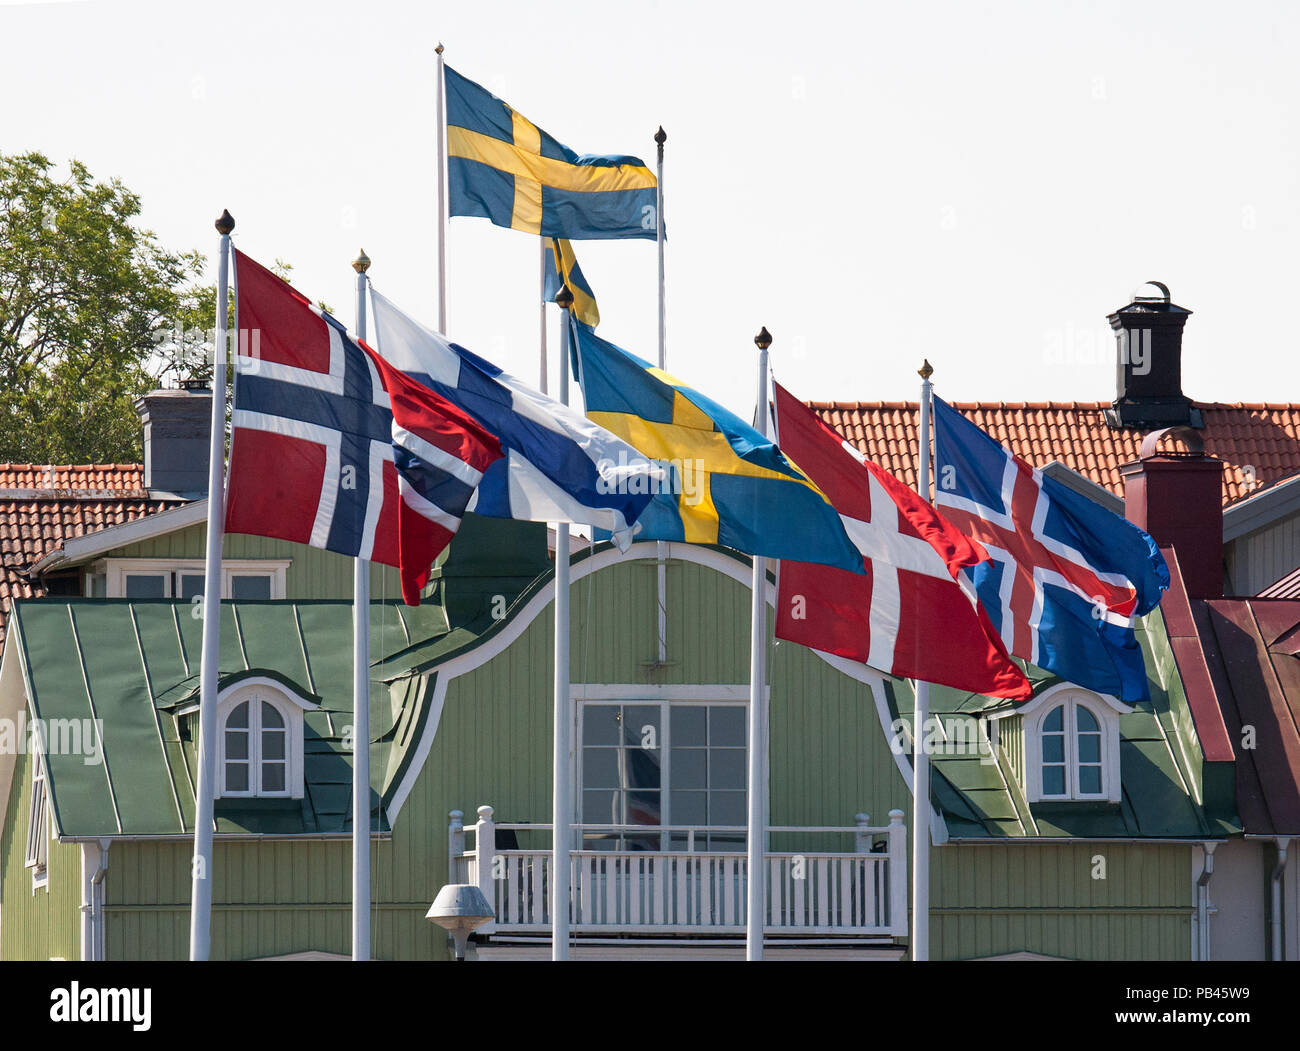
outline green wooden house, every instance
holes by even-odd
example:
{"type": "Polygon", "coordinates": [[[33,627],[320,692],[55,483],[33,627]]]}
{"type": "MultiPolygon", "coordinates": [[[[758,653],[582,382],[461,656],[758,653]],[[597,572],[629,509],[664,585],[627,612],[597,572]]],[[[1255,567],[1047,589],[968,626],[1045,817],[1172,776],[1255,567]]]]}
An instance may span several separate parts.
{"type": "MultiPolygon", "coordinates": [[[[176,959],[187,957],[200,628],[190,596],[203,545],[201,502],[65,543],[56,560],[64,573],[81,570],[84,594],[17,602],[0,669],[0,725],[26,724],[37,748],[0,755],[0,955],[5,958],[176,959]]],[[[1187,958],[1197,955],[1198,900],[1192,873],[1204,843],[1236,832],[1231,795],[1216,794],[1157,611],[1144,627],[1153,703],[1134,709],[1039,676],[1034,700],[1016,710],[951,691],[933,691],[932,957],[1187,958]],[[1043,738],[1056,711],[1091,713],[1104,761],[1096,775],[1069,770],[1065,792],[1042,792],[1043,738]]],[[[625,555],[603,545],[573,554],[574,903],[575,956],[712,958],[743,954],[745,707],[747,693],[749,560],[724,549],[672,544],[667,550],[665,639],[660,657],[656,545],[636,545],[625,555]]],[[[549,956],[545,888],[550,855],[552,572],[542,527],[469,518],[420,608],[402,607],[392,575],[376,570],[372,623],[373,953],[377,959],[446,959],[447,939],[424,915],[444,883],[480,882],[498,911],[475,951],[479,958],[549,956]]],[[[331,555],[275,541],[228,537],[218,719],[223,729],[217,809],[212,950],[214,958],[345,957],[350,951],[350,566],[331,555]]],[[[906,953],[910,687],[862,667],[783,642],[771,648],[769,956],[897,959],[906,953]]]]}
{"type": "MultiPolygon", "coordinates": [[[[1200,683],[1184,683],[1187,595],[1179,587],[1141,626],[1152,700],[1133,707],[1030,671],[1036,693],[1021,706],[934,688],[931,724],[913,735],[911,685],[790,643],[769,644],[769,957],[898,959],[907,955],[912,737],[932,753],[931,958],[1195,959],[1211,955],[1205,858],[1241,832],[1234,799],[1234,755],[1217,708],[1200,683]]],[[[26,537],[3,582],[9,609],[0,672],[0,959],[185,959],[190,905],[205,509],[202,426],[208,400],[174,393],[145,399],[146,467],[130,492],[100,492],[112,472],[85,469],[87,492],[55,487],[0,493],[0,537],[26,537]]],[[[624,555],[604,544],[572,551],[571,652],[574,807],[570,914],[577,958],[743,957],[750,561],[721,547],[639,544],[624,555]]],[[[471,951],[480,959],[549,957],[554,559],[544,526],[467,517],[419,608],[403,607],[394,573],[374,566],[371,609],[372,953],[378,959],[448,959],[447,936],[424,916],[445,883],[479,883],[496,910],[471,951]]],[[[275,540],[229,535],[224,550],[212,957],[229,959],[340,958],[350,955],[352,565],[346,558],[275,540]]]]}

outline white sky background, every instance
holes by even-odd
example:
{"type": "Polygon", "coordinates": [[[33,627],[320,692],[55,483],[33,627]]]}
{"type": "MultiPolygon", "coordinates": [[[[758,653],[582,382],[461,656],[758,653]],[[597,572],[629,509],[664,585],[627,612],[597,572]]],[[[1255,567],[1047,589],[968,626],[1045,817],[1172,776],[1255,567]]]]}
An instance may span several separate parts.
{"type": "MultiPolygon", "coordinates": [[[[61,163],[76,155],[100,178],[116,176],[144,199],[144,220],[168,247],[216,253],[212,221],[224,206],[237,218],[236,243],[259,261],[289,260],[297,288],[353,321],[351,260],[364,245],[376,287],[428,324],[436,319],[434,44],[444,41],[447,61],[577,152],[637,154],[653,167],[655,127],[667,129],[668,369],[748,419],[754,407],[754,332],[769,327],[777,377],[799,397],[822,400],[915,399],[922,356],[935,364],[937,391],[951,400],[1108,400],[1114,396],[1114,346],[1105,318],[1146,279],[1161,279],[1193,314],[1185,340],[1184,391],[1198,400],[1300,400],[1300,356],[1296,352],[1300,7],[1283,3],[685,3],[292,3],[0,2],[0,152],[39,150],[61,163]]],[[[537,379],[538,242],[478,219],[452,219],[449,247],[449,336],[519,376],[537,379]]],[[[655,246],[650,241],[576,242],[579,260],[600,301],[603,336],[648,359],[656,352],[655,246]]]]}

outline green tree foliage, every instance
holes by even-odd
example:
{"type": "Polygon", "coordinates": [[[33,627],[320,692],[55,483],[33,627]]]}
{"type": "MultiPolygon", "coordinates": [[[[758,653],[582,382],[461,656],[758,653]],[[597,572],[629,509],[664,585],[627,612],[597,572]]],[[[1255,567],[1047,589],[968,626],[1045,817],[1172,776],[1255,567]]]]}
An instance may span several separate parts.
{"type": "Polygon", "coordinates": [[[132,401],[169,373],[187,375],[191,366],[177,352],[175,333],[211,328],[213,315],[211,292],[194,285],[204,263],[201,254],[166,252],[150,232],[135,225],[141,201],[118,181],[97,182],[83,164],[72,161],[66,178],[57,178],[52,162],[38,153],[0,157],[0,461],[44,463],[138,462],[141,452],[140,426],[132,401]]]}

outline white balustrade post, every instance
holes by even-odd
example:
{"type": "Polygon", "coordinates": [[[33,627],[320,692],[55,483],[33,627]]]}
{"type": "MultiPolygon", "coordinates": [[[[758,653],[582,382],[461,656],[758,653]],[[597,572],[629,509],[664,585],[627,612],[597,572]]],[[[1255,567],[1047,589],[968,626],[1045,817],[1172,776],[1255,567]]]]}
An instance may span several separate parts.
{"type": "Polygon", "coordinates": [[[461,882],[458,876],[458,859],[463,858],[465,851],[465,839],[462,810],[452,809],[450,815],[448,846],[449,852],[448,862],[449,868],[449,878],[448,882],[453,884],[461,882]]]}
{"type": "Polygon", "coordinates": [[[855,835],[855,852],[859,854],[867,854],[871,852],[872,842],[871,834],[868,830],[870,823],[869,815],[865,813],[857,813],[855,817],[856,830],[855,835]]]}
{"type": "MultiPolygon", "coordinates": [[[[494,808],[488,805],[483,805],[477,808],[479,819],[475,827],[477,862],[477,883],[482,893],[495,910],[497,906],[496,882],[494,876],[496,849],[496,826],[493,820],[494,808]]],[[[477,933],[489,934],[496,931],[495,919],[477,929],[477,933]]]]}
{"type": "Polygon", "coordinates": [[[903,822],[904,814],[902,810],[894,809],[889,812],[888,842],[890,901],[890,933],[895,936],[906,936],[908,932],[908,916],[907,831],[903,822]]]}

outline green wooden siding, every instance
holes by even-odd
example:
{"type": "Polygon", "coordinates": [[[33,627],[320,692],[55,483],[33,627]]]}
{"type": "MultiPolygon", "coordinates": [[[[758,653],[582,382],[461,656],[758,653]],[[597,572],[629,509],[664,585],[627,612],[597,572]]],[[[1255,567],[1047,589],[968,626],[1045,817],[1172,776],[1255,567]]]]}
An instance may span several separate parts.
{"type": "MultiPolygon", "coordinates": [[[[276,539],[228,533],[223,540],[223,557],[228,560],[281,559],[292,560],[286,571],[286,599],[352,598],[353,590],[353,559],[312,547],[276,539]]],[[[202,559],[205,555],[206,525],[195,525],[190,527],[114,550],[102,557],[117,558],[202,559]]],[[[396,569],[372,562],[371,569],[371,591],[373,601],[400,599],[400,583],[396,569]]]]}
{"type": "MultiPolygon", "coordinates": [[[[389,840],[375,845],[372,864],[374,956],[381,959],[446,959],[446,938],[423,915],[448,876],[448,811],[459,808],[471,826],[477,805],[492,804],[498,822],[550,822],[552,620],[548,606],[504,653],[449,683],[438,732],[389,840]]],[[[1079,958],[1176,959],[1190,956],[1191,847],[1184,845],[998,843],[934,848],[932,957],[956,959],[1020,951],[1079,958]],[[1106,858],[1107,879],[1092,878],[1096,855],[1106,858]]],[[[890,808],[904,809],[910,826],[910,795],[882,731],[872,691],[799,646],[779,643],[770,649],[772,822],[777,825],[852,825],[855,813],[868,812],[874,824],[886,825],[890,808]]],[[[668,660],[656,663],[653,562],[617,564],[575,584],[572,599],[573,680],[594,683],[744,683],[748,677],[748,587],[711,569],[677,561],[668,567],[668,660]]],[[[350,848],[346,842],[218,842],[215,854],[213,957],[241,959],[306,951],[350,952],[350,848]]],[[[114,844],[107,884],[107,950],[110,958],[185,958],[188,946],[189,842],[114,844]]],[[[850,836],[773,837],[773,849],[852,849],[850,836]]],[[[524,848],[549,845],[548,833],[520,834],[524,848]]],[[[20,813],[10,815],[8,829],[26,828],[20,813]]]]}
{"type": "MultiPolygon", "coordinates": [[[[351,847],[348,841],[216,841],[212,925],[212,958],[238,960],[316,951],[351,954],[351,847]]],[[[189,842],[120,842],[113,847],[106,897],[106,949],[110,959],[185,959],[188,955],[190,894],[189,859],[193,849],[189,842]]],[[[396,902],[386,897],[379,876],[391,870],[391,844],[377,843],[371,847],[374,877],[372,926],[377,959],[428,959],[436,952],[443,933],[423,919],[431,900],[396,902]]]]}
{"type": "Polygon", "coordinates": [[[32,871],[25,866],[26,846],[32,791],[32,756],[26,752],[17,756],[13,782],[0,846],[0,960],[80,959],[80,847],[50,841],[47,846],[48,885],[32,890],[32,871]]]}
{"type": "Polygon", "coordinates": [[[1028,787],[1025,777],[1025,760],[1023,716],[1012,715],[998,721],[999,744],[1006,760],[1015,777],[1021,793],[1027,793],[1028,787]]]}
{"type": "Polygon", "coordinates": [[[931,953],[933,959],[965,959],[1023,951],[1086,960],[1189,960],[1194,904],[1191,879],[1193,846],[1186,844],[1095,843],[948,845],[931,850],[931,953]]]}

